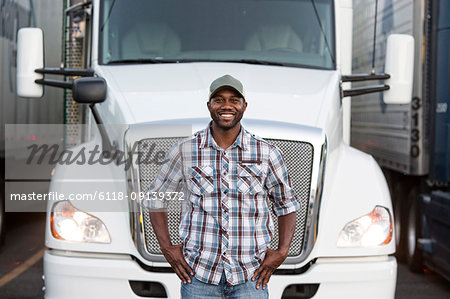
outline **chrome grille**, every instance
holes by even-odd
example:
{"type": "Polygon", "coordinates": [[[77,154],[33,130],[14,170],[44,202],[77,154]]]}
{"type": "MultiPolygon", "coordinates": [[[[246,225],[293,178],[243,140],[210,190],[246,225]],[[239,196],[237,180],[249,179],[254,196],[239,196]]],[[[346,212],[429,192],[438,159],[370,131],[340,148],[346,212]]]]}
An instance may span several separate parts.
{"type": "MultiPolygon", "coordinates": [[[[296,193],[297,198],[301,205],[301,210],[297,212],[296,219],[296,228],[292,242],[288,254],[290,256],[298,256],[302,252],[305,229],[305,224],[310,192],[313,158],[313,146],[308,143],[295,141],[291,141],[272,139],[265,139],[280,149],[291,180],[291,183],[296,193]]],[[[278,221],[271,208],[271,213],[275,228],[273,237],[270,246],[272,249],[276,249],[278,245],[278,221]]]]}
{"type": "MultiPolygon", "coordinates": [[[[302,252],[304,240],[306,218],[308,207],[311,185],[311,180],[313,160],[313,147],[310,143],[275,139],[265,139],[281,150],[294,189],[297,195],[297,199],[301,204],[301,209],[297,214],[295,234],[289,252],[289,256],[299,256],[302,252]]],[[[144,240],[146,249],[148,253],[157,255],[162,253],[150,222],[148,210],[144,209],[142,212],[144,240]]],[[[139,152],[145,155],[148,150],[152,148],[154,153],[161,151],[167,152],[171,146],[183,138],[158,138],[154,139],[144,139],[139,142],[139,152]]],[[[181,206],[180,201],[170,201],[170,206],[168,214],[168,223],[169,231],[172,242],[176,244],[181,242],[178,232],[180,218],[181,206]]],[[[152,163],[144,163],[139,166],[140,188],[141,191],[147,191],[151,183],[156,176],[159,166],[152,163]]],[[[272,248],[277,248],[278,242],[278,222],[271,208],[272,218],[275,226],[274,233],[270,246],[272,248]]]]}
{"type": "MultiPolygon", "coordinates": [[[[178,229],[180,221],[181,207],[181,201],[177,200],[169,201],[168,225],[170,238],[173,244],[177,244],[181,243],[181,239],[179,236],[178,229]]],[[[153,148],[153,153],[156,153],[160,151],[167,153],[171,146],[184,138],[158,138],[156,139],[146,139],[139,142],[138,150],[145,156],[148,151],[153,148]]],[[[149,213],[147,209],[143,209],[142,213],[143,219],[143,229],[145,237],[144,239],[147,251],[152,254],[162,254],[157,239],[150,222],[149,213]]],[[[140,191],[147,191],[156,175],[159,169],[158,165],[154,163],[142,163],[139,168],[140,186],[140,191]]]]}
{"type": "MultiPolygon", "coordinates": [[[[87,29],[89,25],[87,14],[79,9],[66,14],[64,38],[64,67],[74,69],[87,69],[87,64],[86,63],[88,55],[86,51],[88,41],[86,39],[88,35],[87,29]]],[[[71,89],[64,90],[65,103],[64,108],[64,122],[70,126],[65,126],[65,142],[67,147],[74,146],[83,142],[83,126],[78,126],[76,125],[85,123],[86,111],[86,107],[74,101],[71,89]]],[[[71,0],[66,0],[65,9],[81,2],[79,1],[71,0]]],[[[71,82],[73,81],[74,77],[67,77],[66,81],[71,82]]]]}

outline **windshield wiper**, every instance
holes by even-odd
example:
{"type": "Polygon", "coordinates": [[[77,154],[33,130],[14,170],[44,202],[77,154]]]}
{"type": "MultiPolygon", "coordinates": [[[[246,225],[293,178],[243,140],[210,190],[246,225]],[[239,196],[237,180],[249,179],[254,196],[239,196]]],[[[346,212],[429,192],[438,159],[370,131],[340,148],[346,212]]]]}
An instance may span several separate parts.
{"type": "Polygon", "coordinates": [[[106,64],[147,64],[170,63],[180,63],[203,62],[221,62],[238,63],[242,63],[260,65],[288,66],[290,64],[269,61],[253,59],[232,59],[228,60],[216,59],[157,59],[148,58],[144,59],[130,59],[112,60],[106,64]]]}
{"type": "Polygon", "coordinates": [[[214,60],[217,62],[223,62],[238,63],[242,63],[260,65],[264,65],[283,66],[287,66],[287,64],[283,63],[269,61],[253,59],[234,59],[230,60],[214,60]]]}
{"type": "Polygon", "coordinates": [[[242,63],[260,65],[265,65],[284,66],[288,66],[291,64],[276,62],[269,61],[254,59],[179,59],[181,60],[176,61],[181,63],[184,62],[217,62],[238,63],[242,63]]]}
{"type": "Polygon", "coordinates": [[[182,63],[205,62],[214,62],[223,63],[221,62],[230,63],[241,63],[257,65],[281,66],[290,67],[310,67],[312,66],[302,64],[288,63],[284,63],[269,61],[253,59],[231,59],[227,60],[217,59],[154,59],[148,58],[150,59],[131,59],[113,60],[107,63],[107,65],[133,64],[152,64],[175,63],[182,63]]]}
{"type": "Polygon", "coordinates": [[[168,63],[176,63],[180,61],[178,60],[156,59],[147,58],[145,58],[147,59],[128,59],[112,60],[107,63],[108,64],[149,64],[168,63]]]}

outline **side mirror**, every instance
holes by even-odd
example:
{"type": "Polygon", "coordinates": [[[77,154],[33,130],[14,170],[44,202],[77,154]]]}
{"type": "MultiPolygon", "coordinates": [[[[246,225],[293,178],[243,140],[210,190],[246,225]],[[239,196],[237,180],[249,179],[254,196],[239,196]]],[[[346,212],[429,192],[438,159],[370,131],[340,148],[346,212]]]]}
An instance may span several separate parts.
{"type": "Polygon", "coordinates": [[[43,33],[40,28],[23,28],[18,31],[17,44],[17,58],[16,79],[17,94],[21,97],[28,97],[39,98],[43,96],[43,86],[34,82],[38,79],[43,79],[43,75],[35,72],[35,69],[43,68],[44,64],[44,54],[43,33]]]}
{"type": "Polygon", "coordinates": [[[386,80],[385,84],[389,85],[390,89],[385,91],[383,97],[385,104],[406,104],[411,103],[412,95],[414,64],[414,39],[411,35],[397,34],[393,34],[388,37],[387,42],[385,65],[385,73],[390,75],[390,79],[386,80]]]}
{"type": "Polygon", "coordinates": [[[84,104],[94,104],[103,102],[106,98],[107,85],[105,80],[103,78],[95,77],[84,77],[82,78],[78,78],[73,81],[72,86],[72,92],[73,98],[76,102],[84,104]]]}

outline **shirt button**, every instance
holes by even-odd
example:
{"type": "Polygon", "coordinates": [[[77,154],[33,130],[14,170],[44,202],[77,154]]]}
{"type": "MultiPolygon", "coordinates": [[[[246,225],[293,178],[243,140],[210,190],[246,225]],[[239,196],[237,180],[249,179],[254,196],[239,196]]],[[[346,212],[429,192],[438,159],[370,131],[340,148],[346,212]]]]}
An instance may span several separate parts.
{"type": "Polygon", "coordinates": [[[228,192],[228,190],[224,190],[224,194],[227,194],[228,192]]]}

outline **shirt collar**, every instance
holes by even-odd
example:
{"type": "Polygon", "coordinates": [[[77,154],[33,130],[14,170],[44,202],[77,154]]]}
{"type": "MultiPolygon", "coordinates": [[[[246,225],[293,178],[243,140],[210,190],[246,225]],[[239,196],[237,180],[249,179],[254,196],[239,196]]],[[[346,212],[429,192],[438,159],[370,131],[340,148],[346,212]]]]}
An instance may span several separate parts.
{"type": "MultiPolygon", "coordinates": [[[[212,147],[218,149],[219,149],[219,147],[214,140],[212,136],[211,129],[212,121],[211,121],[206,129],[205,128],[201,134],[200,148],[212,147]]],[[[243,150],[247,150],[249,139],[248,133],[243,127],[241,123],[241,129],[239,134],[234,142],[230,147],[230,148],[239,147],[243,150]]]]}

